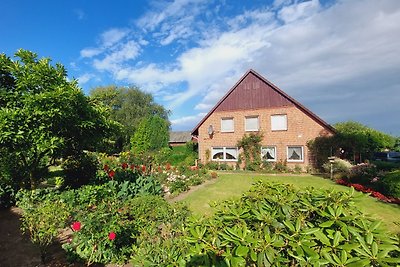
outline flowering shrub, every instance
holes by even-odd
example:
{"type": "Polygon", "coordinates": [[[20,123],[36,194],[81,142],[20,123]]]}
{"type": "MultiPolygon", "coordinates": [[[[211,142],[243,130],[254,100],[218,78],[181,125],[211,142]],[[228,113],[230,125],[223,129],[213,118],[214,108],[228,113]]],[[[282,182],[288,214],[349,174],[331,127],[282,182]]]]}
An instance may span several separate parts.
{"type": "Polygon", "coordinates": [[[396,197],[390,197],[390,195],[386,196],[383,194],[379,192],[375,191],[371,188],[360,184],[352,183],[345,179],[338,179],[336,182],[336,183],[347,186],[352,187],[356,190],[359,191],[366,193],[369,193],[371,196],[376,198],[382,201],[387,202],[393,203],[400,204],[400,198],[396,197]]]}
{"type": "MultiPolygon", "coordinates": [[[[335,179],[339,179],[345,177],[347,177],[352,167],[352,165],[349,161],[338,158],[335,158],[333,164],[332,162],[332,166],[334,177],[335,179]]],[[[329,162],[327,162],[322,165],[323,170],[327,173],[330,173],[331,169],[331,163],[329,162]]]]}
{"type": "Polygon", "coordinates": [[[375,165],[374,164],[366,163],[361,163],[351,167],[348,177],[351,182],[356,183],[367,185],[371,184],[376,177],[377,180],[377,170],[375,165]]]}

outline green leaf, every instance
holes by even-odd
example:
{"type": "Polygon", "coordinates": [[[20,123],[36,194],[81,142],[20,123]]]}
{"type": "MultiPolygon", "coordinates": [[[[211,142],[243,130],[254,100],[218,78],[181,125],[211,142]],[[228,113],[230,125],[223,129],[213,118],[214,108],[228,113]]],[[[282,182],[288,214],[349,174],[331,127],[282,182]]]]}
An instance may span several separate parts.
{"type": "Polygon", "coordinates": [[[328,221],[327,221],[323,223],[319,224],[319,226],[323,228],[330,227],[333,225],[334,221],[330,220],[328,221]]]}
{"type": "Polygon", "coordinates": [[[295,232],[295,228],[293,224],[288,220],[284,220],[286,221],[283,221],[284,225],[288,227],[292,232],[295,232]]]}
{"type": "Polygon", "coordinates": [[[257,253],[253,250],[251,250],[250,253],[250,259],[251,257],[252,261],[256,262],[254,261],[257,261],[257,253]]]}
{"type": "Polygon", "coordinates": [[[372,245],[372,256],[375,257],[377,256],[378,252],[378,244],[375,242],[373,242],[372,245]]]}
{"type": "Polygon", "coordinates": [[[353,262],[349,264],[347,264],[347,267],[355,267],[370,266],[370,260],[368,259],[364,259],[360,260],[353,262]]]}
{"type": "Polygon", "coordinates": [[[341,233],[338,231],[337,230],[334,236],[333,243],[333,247],[337,247],[339,244],[341,237],[341,233]]]}
{"type": "Polygon", "coordinates": [[[366,238],[367,244],[370,244],[368,245],[372,244],[373,239],[373,235],[371,232],[367,234],[366,238]]]}
{"type": "Polygon", "coordinates": [[[327,236],[320,230],[321,231],[314,232],[315,237],[325,245],[329,246],[331,245],[329,240],[327,236]]]}
{"type": "Polygon", "coordinates": [[[241,245],[237,247],[236,250],[235,254],[238,256],[243,257],[247,256],[247,254],[249,250],[249,248],[241,245]]]}
{"type": "Polygon", "coordinates": [[[313,234],[314,233],[320,231],[320,229],[318,228],[309,228],[311,229],[307,229],[302,232],[302,234],[307,235],[313,234]]]}

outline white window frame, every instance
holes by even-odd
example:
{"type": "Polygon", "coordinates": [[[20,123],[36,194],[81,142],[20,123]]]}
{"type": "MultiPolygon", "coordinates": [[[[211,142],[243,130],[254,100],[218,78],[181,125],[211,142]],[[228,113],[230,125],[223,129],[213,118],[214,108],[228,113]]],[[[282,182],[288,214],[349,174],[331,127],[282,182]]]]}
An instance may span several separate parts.
{"type": "Polygon", "coordinates": [[[259,116],[245,116],[245,131],[250,132],[259,131],[260,127],[259,116]],[[248,127],[247,123],[247,119],[253,119],[256,118],[257,120],[257,128],[251,129],[246,128],[248,127]]]}
{"type": "Polygon", "coordinates": [[[287,114],[273,114],[275,115],[271,115],[271,131],[287,131],[288,129],[288,125],[287,114]],[[281,126],[282,122],[283,121],[275,121],[279,119],[284,118],[285,120],[284,124],[285,125],[281,126]],[[277,126],[277,125],[276,124],[281,127],[275,127],[277,126]]]}
{"type": "Polygon", "coordinates": [[[234,118],[232,117],[225,117],[221,118],[221,132],[234,132],[234,118]],[[223,129],[223,121],[227,121],[230,120],[232,121],[232,129],[228,129],[228,130],[223,129]]]}
{"type": "Polygon", "coordinates": [[[304,162],[304,147],[300,145],[289,145],[291,146],[287,146],[287,161],[290,162],[304,162]],[[291,159],[289,159],[289,148],[301,148],[301,159],[297,160],[291,159]]]}
{"type": "Polygon", "coordinates": [[[212,147],[211,150],[211,160],[214,161],[229,161],[234,162],[238,161],[239,155],[239,151],[238,147],[212,147]],[[226,159],[226,150],[228,149],[235,149],[236,151],[236,159],[226,159]],[[213,154],[214,156],[214,149],[222,149],[223,157],[222,159],[214,159],[213,154]]]}
{"type": "Polygon", "coordinates": [[[276,162],[277,160],[277,150],[276,146],[263,146],[261,149],[261,157],[262,161],[276,162]],[[265,149],[269,149],[272,148],[274,149],[274,159],[264,159],[263,156],[264,158],[263,151],[265,149]]]}

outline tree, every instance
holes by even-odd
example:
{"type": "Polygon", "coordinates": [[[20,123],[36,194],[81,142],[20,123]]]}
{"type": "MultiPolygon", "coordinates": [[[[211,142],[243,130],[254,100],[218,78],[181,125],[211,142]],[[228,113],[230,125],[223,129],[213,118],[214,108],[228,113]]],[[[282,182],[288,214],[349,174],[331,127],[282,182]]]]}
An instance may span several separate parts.
{"type": "Polygon", "coordinates": [[[162,106],[154,102],[152,95],[144,92],[136,87],[127,87],[108,86],[104,87],[98,87],[91,90],[90,95],[91,99],[102,103],[107,106],[110,112],[110,118],[118,122],[123,125],[122,134],[116,135],[113,137],[116,144],[115,152],[119,152],[125,149],[129,149],[130,141],[139,126],[140,122],[146,117],[157,116],[168,124],[168,127],[170,124],[168,118],[169,112],[162,106]]]}
{"type": "Polygon", "coordinates": [[[104,136],[108,135],[115,128],[116,124],[106,118],[105,109],[96,105],[86,97],[77,85],[76,81],[68,81],[66,69],[60,64],[52,66],[47,58],[37,59],[37,54],[24,50],[18,50],[15,56],[20,59],[13,60],[4,54],[0,54],[0,152],[1,162],[12,163],[0,166],[3,176],[8,176],[21,186],[33,188],[52,160],[58,157],[65,157],[81,153],[85,149],[94,149],[104,136]]]}
{"type": "Polygon", "coordinates": [[[361,162],[367,159],[371,159],[374,152],[380,151],[386,149],[394,149],[396,144],[396,138],[392,136],[376,130],[357,122],[351,121],[339,123],[334,125],[337,132],[334,136],[328,137],[319,137],[307,144],[312,153],[319,168],[326,160],[330,156],[338,156],[342,158],[345,158],[354,162],[361,162]]]}
{"type": "Polygon", "coordinates": [[[162,148],[168,146],[169,134],[169,126],[168,122],[164,119],[157,115],[153,115],[155,116],[148,117],[142,120],[137,130],[131,139],[131,144],[132,150],[136,153],[150,152],[154,151],[158,151],[162,148]]]}

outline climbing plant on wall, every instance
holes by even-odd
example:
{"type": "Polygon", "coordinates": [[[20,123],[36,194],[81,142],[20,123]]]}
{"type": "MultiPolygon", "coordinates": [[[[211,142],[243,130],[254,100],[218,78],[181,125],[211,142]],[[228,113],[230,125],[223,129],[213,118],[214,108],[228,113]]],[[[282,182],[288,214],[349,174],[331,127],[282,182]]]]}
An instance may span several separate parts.
{"type": "Polygon", "coordinates": [[[261,164],[261,142],[263,137],[262,134],[257,134],[251,133],[248,135],[244,135],[241,140],[238,141],[237,145],[242,151],[240,155],[240,160],[245,163],[244,164],[244,169],[249,170],[258,170],[261,164]]]}

